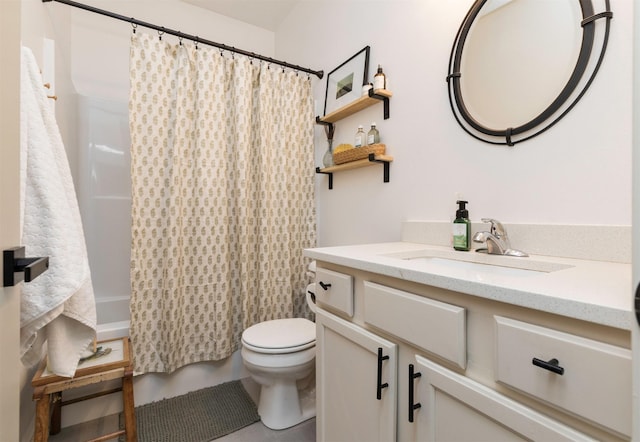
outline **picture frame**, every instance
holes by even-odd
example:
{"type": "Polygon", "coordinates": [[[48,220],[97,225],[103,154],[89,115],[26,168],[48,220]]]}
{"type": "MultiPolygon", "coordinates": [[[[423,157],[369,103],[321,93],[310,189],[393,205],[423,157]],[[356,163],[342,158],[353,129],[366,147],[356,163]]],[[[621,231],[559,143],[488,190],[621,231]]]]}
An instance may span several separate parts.
{"type": "Polygon", "coordinates": [[[362,86],[368,83],[368,72],[370,48],[371,47],[367,46],[361,50],[327,74],[327,80],[325,97],[324,116],[354,101],[362,96],[362,86]]]}

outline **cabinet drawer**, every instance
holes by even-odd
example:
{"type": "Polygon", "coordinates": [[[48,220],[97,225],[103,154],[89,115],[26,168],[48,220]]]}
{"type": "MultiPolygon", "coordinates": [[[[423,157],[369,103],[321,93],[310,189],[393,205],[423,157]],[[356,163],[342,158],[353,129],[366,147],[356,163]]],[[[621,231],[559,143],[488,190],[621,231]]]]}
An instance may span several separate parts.
{"type": "Polygon", "coordinates": [[[422,405],[415,412],[417,422],[415,427],[416,437],[411,440],[422,441],[512,441],[597,442],[593,438],[563,424],[466,377],[445,368],[416,354],[416,370],[420,375],[416,382],[414,403],[418,402],[422,405]]]}
{"type": "Polygon", "coordinates": [[[462,368],[466,368],[466,330],[465,309],[374,283],[365,281],[364,308],[364,318],[365,322],[404,340],[417,347],[437,355],[456,364],[462,368]]]}
{"type": "Polygon", "coordinates": [[[316,301],[325,306],[331,307],[352,317],[354,309],[353,304],[353,277],[349,275],[340,273],[325,269],[318,268],[316,272],[316,301]]]}
{"type": "Polygon", "coordinates": [[[631,351],[623,348],[519,321],[496,316],[496,349],[495,374],[496,380],[570,412],[628,436],[631,435],[631,351]],[[553,361],[548,370],[533,364],[534,358],[543,362],[553,361]],[[562,374],[552,371],[553,366],[562,367],[562,374]]]}

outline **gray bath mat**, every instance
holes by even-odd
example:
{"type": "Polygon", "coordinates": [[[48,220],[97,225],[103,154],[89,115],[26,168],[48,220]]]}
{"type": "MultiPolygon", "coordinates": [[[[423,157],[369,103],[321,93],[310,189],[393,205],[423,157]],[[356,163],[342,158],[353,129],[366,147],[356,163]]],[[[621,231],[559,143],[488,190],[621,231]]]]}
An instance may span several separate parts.
{"type": "MultiPolygon", "coordinates": [[[[240,381],[233,381],[183,395],[136,407],[137,432],[138,442],[207,442],[228,434],[260,420],[256,406],[245,390],[240,381]]],[[[125,428],[122,413],[120,419],[121,428],[125,428]]]]}

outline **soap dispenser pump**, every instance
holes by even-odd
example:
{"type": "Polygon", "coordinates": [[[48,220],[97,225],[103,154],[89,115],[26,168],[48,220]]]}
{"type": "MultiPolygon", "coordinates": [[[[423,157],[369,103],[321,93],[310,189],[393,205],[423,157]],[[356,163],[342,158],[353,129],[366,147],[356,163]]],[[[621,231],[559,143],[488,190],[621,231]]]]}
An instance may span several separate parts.
{"type": "Polygon", "coordinates": [[[458,205],[458,209],[456,212],[456,217],[453,223],[453,246],[455,250],[464,251],[470,251],[471,227],[471,223],[468,218],[469,216],[468,211],[466,208],[467,201],[459,200],[456,202],[458,205]]]}

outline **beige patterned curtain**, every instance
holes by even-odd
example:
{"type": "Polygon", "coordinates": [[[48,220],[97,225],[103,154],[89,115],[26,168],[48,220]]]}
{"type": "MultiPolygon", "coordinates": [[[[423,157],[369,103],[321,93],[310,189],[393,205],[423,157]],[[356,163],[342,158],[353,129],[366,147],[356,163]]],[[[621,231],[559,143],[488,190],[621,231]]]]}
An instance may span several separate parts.
{"type": "Polygon", "coordinates": [[[140,33],[133,34],[130,65],[130,125],[132,141],[132,183],[131,332],[136,372],[171,372],[189,363],[226,358],[239,348],[242,331],[256,322],[277,318],[308,316],[304,295],[307,261],[302,254],[303,248],[315,246],[313,135],[313,104],[309,77],[242,57],[223,55],[219,50],[187,43],[177,44],[140,33]]]}

